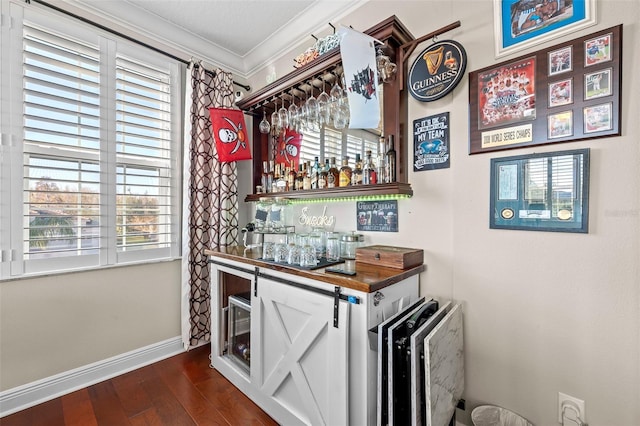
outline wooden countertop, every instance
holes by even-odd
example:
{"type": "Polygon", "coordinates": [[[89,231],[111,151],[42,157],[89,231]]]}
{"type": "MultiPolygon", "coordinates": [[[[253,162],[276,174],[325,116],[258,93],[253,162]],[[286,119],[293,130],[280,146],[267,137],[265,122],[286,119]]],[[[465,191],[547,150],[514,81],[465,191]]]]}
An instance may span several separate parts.
{"type": "Polygon", "coordinates": [[[286,264],[275,264],[258,260],[261,256],[261,250],[257,247],[246,251],[244,246],[233,246],[216,250],[205,249],[205,254],[209,256],[232,260],[263,268],[279,271],[344,287],[368,293],[374,292],[422,272],[426,269],[424,264],[408,269],[403,270],[383,267],[350,260],[346,260],[347,269],[355,269],[357,275],[351,276],[327,272],[322,268],[311,270],[306,270],[290,267],[286,264]]]}

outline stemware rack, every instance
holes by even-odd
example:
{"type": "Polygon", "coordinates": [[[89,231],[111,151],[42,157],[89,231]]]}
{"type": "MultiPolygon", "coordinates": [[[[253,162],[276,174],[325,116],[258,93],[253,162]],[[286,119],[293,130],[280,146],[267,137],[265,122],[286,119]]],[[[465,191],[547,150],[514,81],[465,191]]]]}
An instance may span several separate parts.
{"type": "MultiPolygon", "coordinates": [[[[317,94],[323,89],[323,84],[330,88],[343,72],[339,48],[335,48],[305,65],[297,69],[259,90],[237,103],[238,107],[253,117],[253,187],[260,185],[262,162],[269,159],[270,143],[271,135],[260,133],[259,124],[264,114],[268,116],[284,103],[288,106],[291,102],[302,101],[313,91],[317,94]]],[[[413,193],[407,179],[408,145],[404,135],[407,128],[407,91],[403,90],[402,79],[397,77],[384,84],[382,127],[386,136],[393,135],[395,139],[397,155],[396,174],[397,182],[387,184],[343,187],[331,189],[331,194],[325,189],[286,192],[287,198],[307,198],[324,197],[341,198],[362,195],[388,195],[399,194],[411,197],[413,193]]],[[[396,16],[392,16],[363,32],[384,43],[382,50],[391,60],[397,63],[397,76],[403,76],[404,70],[403,61],[395,61],[401,55],[400,47],[416,39],[399,20],[396,16]]],[[[281,192],[271,194],[249,194],[244,201],[257,201],[259,197],[270,196],[283,196],[281,192]]]]}

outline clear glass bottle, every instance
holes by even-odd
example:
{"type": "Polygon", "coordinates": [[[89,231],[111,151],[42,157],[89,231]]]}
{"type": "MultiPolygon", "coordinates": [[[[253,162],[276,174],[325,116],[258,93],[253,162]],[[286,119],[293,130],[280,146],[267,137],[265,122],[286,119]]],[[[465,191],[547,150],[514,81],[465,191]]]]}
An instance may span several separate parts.
{"type": "Polygon", "coordinates": [[[304,173],[303,182],[303,190],[307,190],[311,189],[311,171],[310,162],[306,162],[306,172],[304,173]]]}
{"type": "Polygon", "coordinates": [[[285,172],[284,164],[278,164],[276,168],[278,174],[277,179],[274,174],[274,178],[276,182],[276,188],[277,192],[284,192],[286,191],[287,183],[287,178],[285,172]]]}
{"type": "Polygon", "coordinates": [[[377,175],[376,168],[373,162],[372,158],[372,154],[371,150],[366,150],[365,163],[363,169],[363,184],[367,185],[376,184],[377,182],[377,175]]]}
{"type": "Polygon", "coordinates": [[[385,139],[383,135],[381,135],[379,140],[377,156],[377,178],[379,183],[386,183],[386,177],[387,179],[386,170],[386,158],[385,156],[387,151],[385,139]]]}
{"type": "Polygon", "coordinates": [[[261,178],[261,185],[263,189],[264,192],[271,192],[272,186],[273,180],[272,182],[273,176],[274,175],[270,175],[269,162],[267,161],[263,161],[263,170],[261,178]]]}
{"type": "Polygon", "coordinates": [[[344,155],[342,162],[342,167],[340,168],[339,179],[339,186],[344,187],[349,186],[351,183],[352,170],[348,163],[349,157],[344,155]]]}
{"type": "Polygon", "coordinates": [[[355,162],[355,166],[352,172],[351,181],[351,185],[362,185],[363,181],[363,173],[361,157],[359,153],[357,154],[356,155],[355,162]]]}

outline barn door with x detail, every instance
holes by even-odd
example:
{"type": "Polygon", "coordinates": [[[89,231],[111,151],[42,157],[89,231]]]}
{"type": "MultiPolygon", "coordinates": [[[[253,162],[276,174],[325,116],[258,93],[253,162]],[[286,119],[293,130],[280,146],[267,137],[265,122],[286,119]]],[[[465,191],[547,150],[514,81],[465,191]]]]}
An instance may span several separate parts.
{"type": "Polygon", "coordinates": [[[280,411],[284,410],[301,424],[322,425],[346,425],[348,421],[348,372],[349,304],[343,301],[339,302],[338,327],[334,327],[334,301],[332,297],[260,277],[258,288],[258,303],[254,303],[252,315],[258,320],[252,320],[252,333],[260,353],[256,358],[252,359],[253,375],[252,379],[259,383],[262,391],[270,397],[273,409],[280,411]]]}

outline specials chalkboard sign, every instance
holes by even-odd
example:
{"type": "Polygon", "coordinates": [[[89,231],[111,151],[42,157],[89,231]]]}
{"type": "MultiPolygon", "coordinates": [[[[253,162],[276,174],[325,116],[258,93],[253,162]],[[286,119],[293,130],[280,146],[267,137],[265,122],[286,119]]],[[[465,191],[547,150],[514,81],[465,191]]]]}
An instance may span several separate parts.
{"type": "Polygon", "coordinates": [[[451,40],[444,40],[433,44],[420,53],[410,68],[408,82],[409,91],[414,98],[422,102],[434,101],[443,97],[455,88],[462,78],[466,69],[467,59],[466,52],[460,43],[451,40]]]}

